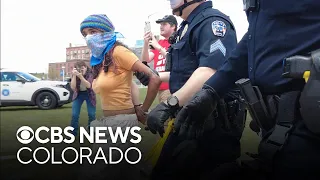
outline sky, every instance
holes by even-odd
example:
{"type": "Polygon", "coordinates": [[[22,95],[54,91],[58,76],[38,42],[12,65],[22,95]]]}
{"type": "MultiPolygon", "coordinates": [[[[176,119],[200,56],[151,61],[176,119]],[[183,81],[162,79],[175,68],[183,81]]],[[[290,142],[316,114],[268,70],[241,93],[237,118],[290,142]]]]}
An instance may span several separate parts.
{"type": "MultiPolygon", "coordinates": [[[[154,33],[159,33],[159,27],[154,21],[162,17],[166,14],[171,14],[169,1],[165,0],[1,0],[1,68],[13,68],[30,72],[47,73],[48,69],[48,63],[58,62],[62,62],[66,61],[66,49],[71,42],[73,46],[86,44],[80,33],[80,22],[90,14],[106,14],[114,24],[116,31],[121,32],[125,37],[125,43],[130,46],[134,45],[136,40],[143,39],[144,22],[148,20],[151,22],[151,28],[154,33]]],[[[218,9],[229,16],[235,25],[239,41],[247,30],[248,24],[244,11],[242,9],[242,0],[212,0],[214,8],[218,9]]],[[[178,24],[183,20],[178,16],[178,24]]]]}

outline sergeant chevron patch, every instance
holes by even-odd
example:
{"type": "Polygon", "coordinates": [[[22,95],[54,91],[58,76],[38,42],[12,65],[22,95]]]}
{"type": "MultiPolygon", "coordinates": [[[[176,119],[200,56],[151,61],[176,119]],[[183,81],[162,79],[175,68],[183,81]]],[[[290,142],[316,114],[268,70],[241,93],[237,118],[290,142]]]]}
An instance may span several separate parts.
{"type": "Polygon", "coordinates": [[[215,41],[212,45],[211,43],[210,49],[210,53],[211,53],[217,50],[221,50],[220,51],[225,57],[226,53],[226,49],[224,45],[223,44],[219,38],[217,41],[215,41]]]}

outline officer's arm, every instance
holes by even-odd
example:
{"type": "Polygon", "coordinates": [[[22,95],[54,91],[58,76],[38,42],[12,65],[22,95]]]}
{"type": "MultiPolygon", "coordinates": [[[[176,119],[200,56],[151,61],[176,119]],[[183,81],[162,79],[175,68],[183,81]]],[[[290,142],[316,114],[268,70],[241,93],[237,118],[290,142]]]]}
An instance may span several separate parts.
{"type": "Polygon", "coordinates": [[[205,84],[208,85],[213,88],[217,92],[220,97],[224,95],[228,90],[234,86],[235,81],[242,78],[247,78],[248,76],[248,50],[247,45],[248,37],[248,33],[246,33],[243,37],[241,41],[237,44],[236,49],[232,51],[228,59],[223,65],[205,84]]]}
{"type": "Polygon", "coordinates": [[[194,32],[192,38],[192,42],[191,47],[196,51],[196,55],[199,63],[199,67],[194,71],[192,75],[188,80],[183,87],[174,94],[179,100],[179,105],[181,106],[185,104],[193,95],[201,89],[203,85],[216,71],[226,61],[227,57],[230,53],[236,46],[237,42],[236,35],[235,31],[231,28],[230,24],[224,20],[219,18],[209,18],[202,23],[194,32]],[[225,29],[215,29],[221,32],[213,31],[213,23],[217,24],[217,23],[222,22],[222,26],[217,26],[216,28],[222,27],[225,29]]]}
{"type": "Polygon", "coordinates": [[[199,67],[194,71],[192,75],[184,85],[183,87],[173,94],[173,96],[176,96],[179,100],[179,105],[182,106],[187,102],[188,102],[193,95],[201,89],[203,85],[215,72],[213,69],[205,67],[199,67]]]}

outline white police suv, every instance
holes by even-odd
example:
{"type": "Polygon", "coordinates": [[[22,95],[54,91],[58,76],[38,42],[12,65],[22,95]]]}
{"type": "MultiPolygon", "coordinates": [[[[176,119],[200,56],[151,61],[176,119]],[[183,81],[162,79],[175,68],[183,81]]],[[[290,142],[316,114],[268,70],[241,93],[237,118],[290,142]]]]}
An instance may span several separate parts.
{"type": "Polygon", "coordinates": [[[37,106],[41,109],[51,109],[63,106],[63,105],[71,102],[70,91],[68,87],[68,83],[60,81],[48,81],[42,80],[28,73],[15,70],[11,69],[1,69],[0,71],[1,77],[0,81],[1,85],[1,98],[0,105],[1,107],[10,106],[37,106]]]}

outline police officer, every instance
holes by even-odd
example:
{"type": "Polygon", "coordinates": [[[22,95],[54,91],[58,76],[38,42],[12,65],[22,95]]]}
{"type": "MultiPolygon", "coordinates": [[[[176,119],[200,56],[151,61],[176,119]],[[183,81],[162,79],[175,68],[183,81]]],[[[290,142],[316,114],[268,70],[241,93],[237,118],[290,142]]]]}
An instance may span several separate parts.
{"type": "MultiPolygon", "coordinates": [[[[171,6],[173,10],[173,14],[179,16],[184,20],[176,34],[171,40],[171,44],[167,54],[167,71],[170,71],[169,85],[171,96],[165,101],[156,106],[149,114],[147,120],[147,124],[151,132],[155,134],[158,132],[162,137],[164,130],[164,122],[175,115],[182,106],[201,88],[204,83],[224,62],[236,45],[237,41],[235,29],[229,17],[217,10],[212,8],[212,2],[206,2],[203,0],[170,0],[171,6]]],[[[240,155],[240,139],[243,129],[243,122],[245,119],[245,111],[237,100],[238,93],[231,90],[229,96],[221,100],[221,110],[213,112],[209,117],[201,117],[200,113],[197,118],[206,118],[208,123],[204,126],[206,131],[198,132],[196,136],[203,135],[202,137],[195,141],[184,138],[179,138],[171,133],[163,147],[161,154],[152,174],[152,179],[156,179],[191,178],[196,179],[208,169],[213,168],[222,163],[236,160],[240,155]],[[226,113],[227,108],[230,113],[226,113]]]]}
{"type": "MultiPolygon", "coordinates": [[[[259,88],[263,96],[276,95],[279,99],[277,111],[273,128],[269,129],[259,144],[258,157],[264,170],[271,179],[278,179],[282,178],[287,179],[319,179],[320,155],[320,137],[319,130],[307,124],[320,124],[314,122],[319,120],[319,115],[312,118],[301,118],[307,115],[299,112],[299,102],[303,102],[303,99],[299,99],[300,93],[303,89],[306,83],[301,79],[286,78],[282,77],[284,59],[297,55],[306,55],[320,48],[320,0],[309,0],[305,1],[297,0],[246,0],[244,4],[249,23],[249,27],[247,32],[221,68],[207,81],[203,87],[184,107],[177,116],[175,124],[175,132],[179,135],[189,134],[196,130],[192,128],[193,124],[203,124],[204,119],[196,118],[191,118],[197,114],[207,114],[214,110],[207,107],[215,107],[218,99],[224,95],[226,91],[232,87],[236,81],[242,78],[249,78],[251,83],[259,88]]],[[[319,93],[319,83],[317,88],[315,85],[313,91],[319,93]]],[[[264,126],[259,128],[266,129],[264,126]]]]}

